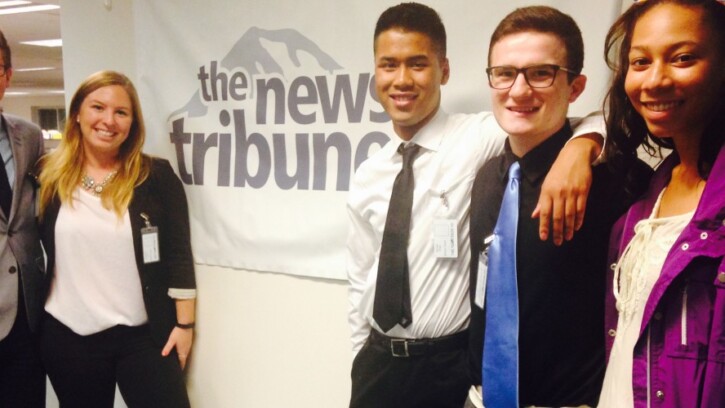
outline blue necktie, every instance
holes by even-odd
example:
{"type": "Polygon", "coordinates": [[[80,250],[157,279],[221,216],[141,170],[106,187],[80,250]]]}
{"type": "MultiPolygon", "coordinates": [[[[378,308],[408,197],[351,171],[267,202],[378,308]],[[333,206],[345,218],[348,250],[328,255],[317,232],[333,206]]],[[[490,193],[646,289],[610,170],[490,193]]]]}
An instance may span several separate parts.
{"type": "Polygon", "coordinates": [[[516,241],[519,206],[519,195],[520,167],[517,161],[509,167],[509,178],[503,198],[499,215],[494,231],[494,239],[490,246],[485,299],[485,328],[482,369],[483,403],[488,408],[519,408],[518,387],[519,380],[518,347],[518,339],[519,321],[516,264],[516,241]]]}

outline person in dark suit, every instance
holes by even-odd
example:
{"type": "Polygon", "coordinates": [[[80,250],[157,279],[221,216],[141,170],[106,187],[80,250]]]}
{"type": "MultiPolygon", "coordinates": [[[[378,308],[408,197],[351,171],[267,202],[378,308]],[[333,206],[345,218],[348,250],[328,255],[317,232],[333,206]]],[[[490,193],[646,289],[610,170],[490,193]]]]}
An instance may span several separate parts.
{"type": "Polygon", "coordinates": [[[183,187],[167,161],[150,157],[140,152],[145,138],[143,117],[135,87],[125,75],[112,71],[101,71],[90,76],[81,84],[71,101],[64,137],[58,149],[42,162],[40,199],[41,235],[47,254],[50,287],[45,305],[46,314],[41,331],[41,354],[61,406],[80,407],[113,407],[116,383],[127,405],[131,407],[189,407],[189,402],[182,375],[193,341],[196,290],[190,241],[188,209],[183,187]]]}
{"type": "MultiPolygon", "coordinates": [[[[37,348],[36,334],[42,310],[42,296],[45,267],[34,211],[35,186],[29,173],[43,153],[43,141],[41,131],[37,126],[17,117],[3,113],[0,116],[0,153],[3,161],[0,167],[0,407],[45,407],[45,375],[37,348]]],[[[0,31],[0,101],[12,76],[11,52],[4,35],[0,31]]]]}

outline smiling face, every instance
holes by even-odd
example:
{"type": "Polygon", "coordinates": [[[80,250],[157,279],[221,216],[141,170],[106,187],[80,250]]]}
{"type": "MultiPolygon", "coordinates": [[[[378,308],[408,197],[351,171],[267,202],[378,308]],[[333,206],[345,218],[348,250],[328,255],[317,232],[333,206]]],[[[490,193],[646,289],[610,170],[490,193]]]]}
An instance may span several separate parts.
{"type": "Polygon", "coordinates": [[[709,27],[704,23],[703,10],[671,4],[663,4],[655,7],[644,14],[635,25],[628,57],[629,65],[625,81],[625,90],[634,108],[644,119],[651,134],[657,137],[693,137],[700,138],[712,112],[712,108],[725,83],[723,71],[723,52],[719,50],[709,27]]]}
{"type": "MultiPolygon", "coordinates": [[[[566,72],[559,70],[551,86],[544,88],[533,88],[528,85],[522,72],[518,74],[511,88],[507,89],[491,89],[493,111],[498,123],[509,135],[514,153],[521,156],[559,130],[565,122],[569,104],[575,101],[584,89],[587,80],[581,74],[569,84],[566,72]]],[[[553,64],[566,68],[566,49],[563,42],[554,34],[529,31],[504,36],[494,44],[490,54],[489,66],[507,66],[522,68],[534,65],[553,64]]]]}
{"type": "Polygon", "coordinates": [[[119,85],[111,85],[102,87],[90,93],[82,102],[77,118],[81,131],[83,147],[86,154],[95,154],[117,156],[121,146],[128,137],[134,119],[131,99],[125,89],[119,85]]]}
{"type": "Polygon", "coordinates": [[[440,87],[447,82],[449,75],[448,60],[438,56],[429,37],[421,33],[404,31],[394,28],[381,33],[375,40],[375,87],[380,102],[392,120],[395,133],[404,140],[410,140],[420,128],[424,126],[435,114],[440,104],[440,87]]]}

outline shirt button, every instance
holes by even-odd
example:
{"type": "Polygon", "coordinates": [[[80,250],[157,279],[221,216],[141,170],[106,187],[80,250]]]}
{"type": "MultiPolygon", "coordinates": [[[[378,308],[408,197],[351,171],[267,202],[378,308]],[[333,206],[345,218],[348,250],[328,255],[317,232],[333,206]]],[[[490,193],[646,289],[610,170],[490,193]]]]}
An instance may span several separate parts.
{"type": "Polygon", "coordinates": [[[660,400],[663,400],[664,398],[664,392],[660,390],[659,389],[656,393],[656,397],[660,400]]]}
{"type": "Polygon", "coordinates": [[[16,266],[11,266],[8,271],[11,274],[13,274],[17,272],[17,270],[16,266]]]}
{"type": "Polygon", "coordinates": [[[708,238],[708,236],[707,232],[703,232],[700,234],[700,238],[704,240],[708,238]]]}
{"type": "Polygon", "coordinates": [[[664,315],[660,312],[656,312],[654,315],[655,320],[661,320],[663,316],[664,315]]]}
{"type": "Polygon", "coordinates": [[[615,269],[616,271],[617,263],[613,263],[610,265],[610,269],[614,271],[615,269]]]}
{"type": "Polygon", "coordinates": [[[689,245],[688,243],[684,243],[683,245],[682,243],[681,249],[685,251],[689,249],[689,245]]]}
{"type": "Polygon", "coordinates": [[[608,335],[612,337],[615,337],[616,335],[616,330],[612,329],[611,328],[608,332],[608,335]]]}
{"type": "Polygon", "coordinates": [[[719,282],[724,283],[725,283],[725,272],[721,271],[720,273],[719,271],[718,278],[719,282]]]}

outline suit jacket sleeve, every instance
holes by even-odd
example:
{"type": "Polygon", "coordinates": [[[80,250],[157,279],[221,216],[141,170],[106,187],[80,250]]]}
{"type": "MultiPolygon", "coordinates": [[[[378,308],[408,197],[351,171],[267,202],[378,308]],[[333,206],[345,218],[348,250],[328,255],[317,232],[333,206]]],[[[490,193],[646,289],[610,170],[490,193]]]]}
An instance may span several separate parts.
{"type": "Polygon", "coordinates": [[[163,205],[162,211],[163,229],[159,234],[160,248],[164,265],[169,276],[169,288],[192,289],[196,287],[190,239],[190,229],[188,205],[185,193],[182,184],[173,171],[168,161],[156,159],[153,171],[158,172],[157,184],[155,188],[163,205]]]}

